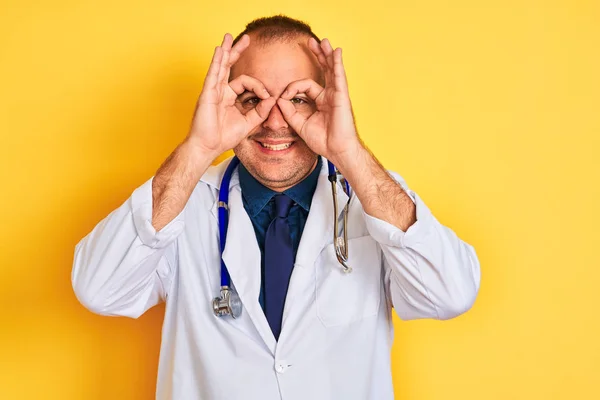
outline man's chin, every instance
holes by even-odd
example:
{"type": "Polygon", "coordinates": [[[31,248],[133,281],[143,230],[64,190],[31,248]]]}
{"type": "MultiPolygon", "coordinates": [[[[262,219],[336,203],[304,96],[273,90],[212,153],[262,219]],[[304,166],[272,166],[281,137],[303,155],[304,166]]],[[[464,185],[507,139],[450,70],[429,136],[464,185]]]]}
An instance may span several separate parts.
{"type": "Polygon", "coordinates": [[[282,173],[285,171],[275,171],[271,168],[265,168],[263,169],[257,169],[256,172],[261,181],[268,183],[269,186],[277,187],[281,187],[296,183],[294,181],[295,175],[297,175],[297,171],[290,172],[282,173]]]}
{"type": "Polygon", "coordinates": [[[240,160],[252,175],[262,184],[274,190],[290,187],[301,181],[312,169],[316,162],[316,155],[307,152],[300,146],[296,148],[295,144],[292,148],[279,154],[275,153],[268,154],[262,151],[258,151],[256,147],[241,146],[234,149],[240,160]]]}

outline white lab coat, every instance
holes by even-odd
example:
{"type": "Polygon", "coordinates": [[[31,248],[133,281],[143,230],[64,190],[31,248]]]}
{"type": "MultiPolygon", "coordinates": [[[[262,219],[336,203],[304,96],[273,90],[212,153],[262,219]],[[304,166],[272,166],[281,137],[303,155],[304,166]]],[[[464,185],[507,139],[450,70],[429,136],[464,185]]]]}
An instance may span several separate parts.
{"type": "MultiPolygon", "coordinates": [[[[183,211],[158,233],[152,226],[152,179],[140,186],[125,203],[105,218],[76,246],[72,282],[76,296],[85,307],[98,314],[136,318],[161,301],[166,301],[156,394],[156,399],[191,400],[242,399],[247,400],[367,400],[394,399],[390,367],[390,352],[393,336],[391,308],[404,320],[423,318],[449,319],[471,308],[478,291],[480,276],[479,263],[474,249],[437,221],[419,197],[407,188],[399,175],[391,174],[400,182],[416,204],[417,222],[405,233],[390,224],[366,214],[356,196],[352,198],[349,214],[349,264],[354,270],[349,274],[344,273],[335,256],[332,243],[333,211],[331,188],[327,176],[327,163],[323,165],[299,247],[285,305],[281,335],[276,343],[259,303],[260,279],[260,253],[251,221],[243,207],[238,175],[234,173],[230,187],[230,218],[224,260],[244,306],[240,319],[214,317],[211,304],[220,287],[220,258],[218,237],[217,200],[220,180],[230,159],[209,168],[195,188],[183,211]]],[[[348,198],[339,186],[338,202],[340,213],[348,198]]]]}

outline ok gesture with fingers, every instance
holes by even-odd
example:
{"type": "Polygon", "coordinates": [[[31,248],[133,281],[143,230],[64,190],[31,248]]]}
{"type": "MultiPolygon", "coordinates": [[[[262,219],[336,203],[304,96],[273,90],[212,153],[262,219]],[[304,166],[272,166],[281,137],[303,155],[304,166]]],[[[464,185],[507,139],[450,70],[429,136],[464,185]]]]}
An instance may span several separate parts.
{"type": "Polygon", "coordinates": [[[229,82],[231,66],[238,60],[242,52],[247,49],[250,42],[249,36],[245,35],[232,47],[233,38],[230,34],[226,34],[221,45],[216,48],[197,105],[188,138],[206,150],[217,155],[234,147],[242,140],[257,126],[268,117],[269,113],[275,102],[275,98],[271,97],[264,85],[256,79],[246,75],[241,75],[229,82]],[[261,101],[255,108],[245,114],[239,111],[235,104],[237,97],[245,91],[253,92],[261,101]]]}
{"type": "Polygon", "coordinates": [[[320,44],[313,38],[310,38],[308,44],[311,51],[317,58],[325,76],[325,88],[320,85],[312,79],[305,79],[293,82],[289,85],[277,101],[284,117],[289,124],[315,153],[322,155],[334,162],[341,157],[351,156],[361,145],[356,132],[346,77],[342,61],[342,53],[341,48],[333,49],[328,39],[323,39],[320,44]],[[293,103],[298,94],[305,94],[315,103],[316,111],[309,115],[298,111],[293,103]]]}

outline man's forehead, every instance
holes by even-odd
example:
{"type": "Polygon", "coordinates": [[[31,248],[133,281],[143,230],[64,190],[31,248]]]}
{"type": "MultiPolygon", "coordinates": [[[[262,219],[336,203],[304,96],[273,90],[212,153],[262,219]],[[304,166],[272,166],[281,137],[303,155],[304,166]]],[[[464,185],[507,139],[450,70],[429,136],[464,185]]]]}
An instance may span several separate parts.
{"type": "Polygon", "coordinates": [[[268,89],[282,89],[290,83],[297,80],[309,78],[318,81],[320,80],[321,72],[317,59],[307,46],[308,37],[304,35],[289,39],[278,39],[262,40],[251,34],[249,47],[245,50],[231,70],[231,79],[243,74],[251,76],[262,81],[268,89]]]}

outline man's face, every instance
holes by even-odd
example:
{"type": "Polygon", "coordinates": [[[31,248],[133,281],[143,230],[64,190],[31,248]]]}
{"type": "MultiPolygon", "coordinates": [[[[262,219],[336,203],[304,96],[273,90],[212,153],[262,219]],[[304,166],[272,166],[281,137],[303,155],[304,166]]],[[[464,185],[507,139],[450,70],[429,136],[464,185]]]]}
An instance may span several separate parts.
{"type": "MultiPolygon", "coordinates": [[[[265,186],[277,191],[282,191],[299,182],[311,172],[316,164],[317,156],[286,122],[278,106],[275,104],[266,120],[256,128],[234,148],[234,152],[252,175],[265,186]]],[[[286,41],[275,40],[268,43],[260,43],[253,34],[249,46],[231,70],[231,80],[241,75],[248,75],[261,81],[272,97],[278,98],[290,83],[299,80],[309,78],[319,82],[321,74],[318,62],[307,46],[308,36],[302,36],[286,41]]],[[[315,111],[315,104],[304,94],[300,94],[291,101],[298,111],[307,117],[315,111]]],[[[253,92],[246,92],[238,97],[236,105],[241,112],[245,113],[254,108],[259,100],[253,92]]]]}

